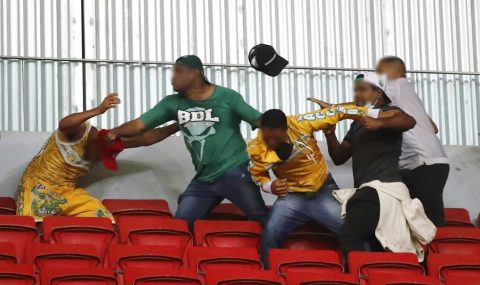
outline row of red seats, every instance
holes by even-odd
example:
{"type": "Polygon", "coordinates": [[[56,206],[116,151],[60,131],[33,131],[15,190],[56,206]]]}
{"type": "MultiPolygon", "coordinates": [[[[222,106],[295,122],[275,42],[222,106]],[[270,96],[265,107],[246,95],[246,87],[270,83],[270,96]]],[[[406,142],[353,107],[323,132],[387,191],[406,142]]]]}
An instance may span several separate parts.
{"type": "MultiPolygon", "coordinates": [[[[102,202],[110,211],[114,215],[116,219],[120,219],[123,215],[155,215],[167,217],[172,217],[167,201],[159,199],[146,200],[130,199],[104,199],[102,202]]],[[[239,208],[232,204],[221,204],[216,207],[213,210],[206,219],[221,220],[246,220],[245,216],[239,208]]],[[[453,227],[475,227],[471,222],[470,216],[467,210],[463,208],[446,208],[445,211],[446,226],[453,227]]],[[[0,197],[0,215],[11,214],[15,214],[15,201],[9,197],[0,197]]],[[[480,222],[480,212],[479,214],[479,224],[480,222]]]]}
{"type": "MultiPolygon", "coordinates": [[[[258,223],[249,221],[212,221],[200,220],[195,222],[193,238],[184,220],[163,218],[147,216],[140,217],[126,216],[119,220],[117,232],[108,218],[82,218],[55,216],[46,217],[43,222],[43,239],[39,237],[33,218],[24,216],[0,216],[0,242],[13,243],[15,255],[21,263],[24,259],[24,249],[27,244],[38,242],[57,244],[93,244],[101,257],[105,255],[110,244],[129,244],[177,247],[182,252],[192,245],[212,247],[248,247],[258,249],[261,236],[261,227],[258,223]]],[[[432,253],[475,254],[480,254],[480,229],[474,228],[446,228],[438,228],[435,240],[428,245],[428,251],[432,253]]],[[[307,240],[299,242],[304,246],[299,249],[318,249],[318,247],[309,247],[304,245],[312,244],[323,239],[314,236],[312,243],[307,240]]],[[[333,246],[326,249],[337,249],[333,246]]]]}
{"type": "MultiPolygon", "coordinates": [[[[187,255],[189,267],[180,267],[181,261],[163,259],[150,251],[144,255],[140,253],[123,256],[116,266],[109,268],[100,268],[96,266],[98,258],[66,252],[61,255],[46,255],[32,262],[36,265],[35,270],[30,266],[5,263],[0,265],[0,284],[31,284],[39,275],[43,285],[60,284],[116,284],[117,280],[122,284],[144,284],[134,282],[138,279],[158,279],[152,284],[171,284],[171,278],[188,279],[186,285],[197,280],[207,280],[207,284],[220,284],[208,282],[209,276],[215,276],[221,269],[226,272],[222,278],[238,279],[245,278],[267,279],[275,284],[286,279],[288,284],[309,284],[307,278],[317,278],[315,284],[461,284],[478,284],[480,280],[480,256],[472,255],[456,255],[434,254],[428,256],[428,268],[429,276],[425,276],[425,269],[417,263],[416,255],[397,253],[376,253],[352,252],[349,257],[349,274],[345,274],[340,258],[336,252],[273,250],[270,256],[272,270],[263,271],[255,250],[251,249],[202,248],[192,247],[187,255]],[[380,283],[386,279],[390,281],[403,279],[402,283],[380,283]],[[13,279],[22,280],[22,283],[5,283],[13,279]],[[86,278],[97,281],[93,283],[85,283],[89,280],[79,281],[86,278]],[[65,278],[65,280],[57,283],[51,280],[65,278]],[[234,270],[241,270],[244,272],[236,275],[234,270]],[[457,283],[461,279],[465,282],[470,279],[469,283],[457,283]],[[77,283],[67,283],[75,278],[77,283]],[[150,275],[145,277],[146,271],[150,275]],[[38,266],[43,266],[39,271],[38,266]],[[72,272],[72,264],[75,268],[72,272]]],[[[214,280],[219,280],[217,275],[214,280]]],[[[247,284],[259,284],[254,282],[247,284]]]]}

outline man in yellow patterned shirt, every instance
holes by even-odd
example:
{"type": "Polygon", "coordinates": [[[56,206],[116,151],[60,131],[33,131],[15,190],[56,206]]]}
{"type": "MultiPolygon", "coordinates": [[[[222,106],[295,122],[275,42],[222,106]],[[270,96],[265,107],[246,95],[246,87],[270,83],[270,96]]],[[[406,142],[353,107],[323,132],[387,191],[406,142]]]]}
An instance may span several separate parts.
{"type": "MultiPolygon", "coordinates": [[[[60,121],[58,129],[50,137],[36,156],[31,161],[24,172],[17,190],[17,215],[33,216],[37,221],[42,220],[44,216],[57,215],[84,217],[107,217],[113,220],[112,216],[99,200],[91,195],[84,189],[76,186],[79,179],[88,173],[92,165],[101,160],[101,156],[97,136],[98,132],[96,128],[91,126],[88,119],[104,113],[109,109],[115,107],[120,101],[117,94],[113,93],[107,96],[99,106],[90,110],[69,115],[60,121]]],[[[123,141],[123,147],[128,148],[149,145],[160,141],[179,130],[175,124],[166,127],[151,130],[139,136],[123,141]]]]}
{"type": "Polygon", "coordinates": [[[254,179],[264,191],[278,196],[266,220],[263,232],[260,252],[263,264],[268,268],[268,255],[270,248],[278,248],[282,246],[285,239],[291,231],[311,221],[315,221],[325,226],[334,233],[338,233],[342,223],[340,216],[342,207],[332,195],[332,191],[338,190],[338,186],[329,172],[325,161],[314,136],[314,132],[327,129],[341,120],[346,119],[364,120],[367,116],[377,118],[380,111],[352,105],[343,105],[314,111],[310,113],[288,117],[280,110],[275,109],[269,110],[262,115],[260,123],[260,129],[256,138],[249,143],[248,150],[251,162],[250,171],[254,179]],[[273,171],[276,177],[276,181],[270,177],[269,171],[273,171]]]}

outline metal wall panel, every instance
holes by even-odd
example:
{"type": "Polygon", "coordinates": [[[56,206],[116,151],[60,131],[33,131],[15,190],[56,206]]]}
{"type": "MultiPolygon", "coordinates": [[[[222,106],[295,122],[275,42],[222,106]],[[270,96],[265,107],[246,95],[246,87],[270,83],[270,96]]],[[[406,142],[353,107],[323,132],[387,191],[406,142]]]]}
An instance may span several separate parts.
{"type": "Polygon", "coordinates": [[[403,58],[412,72],[409,78],[415,85],[429,112],[440,127],[440,137],[445,144],[479,145],[479,87],[480,5],[478,0],[184,0],[84,0],[85,44],[81,40],[81,1],[69,0],[0,0],[0,130],[53,130],[59,118],[83,107],[83,71],[86,75],[86,107],[92,107],[109,92],[119,92],[123,100],[122,107],[98,119],[98,124],[104,127],[116,125],[139,115],[172,91],[170,85],[171,63],[182,54],[198,54],[209,66],[208,73],[213,82],[234,88],[244,95],[247,101],[260,110],[277,107],[291,114],[310,110],[314,107],[304,100],[313,95],[332,102],[350,100],[353,70],[371,68],[382,55],[395,54],[403,58]],[[288,58],[293,69],[286,69],[279,78],[272,79],[243,66],[247,64],[247,53],[253,45],[260,42],[272,44],[284,57],[288,58]],[[86,59],[100,59],[104,62],[87,62],[84,71],[80,62],[66,59],[81,58],[83,47],[86,59]],[[40,60],[45,57],[62,58],[66,61],[40,60]]]}

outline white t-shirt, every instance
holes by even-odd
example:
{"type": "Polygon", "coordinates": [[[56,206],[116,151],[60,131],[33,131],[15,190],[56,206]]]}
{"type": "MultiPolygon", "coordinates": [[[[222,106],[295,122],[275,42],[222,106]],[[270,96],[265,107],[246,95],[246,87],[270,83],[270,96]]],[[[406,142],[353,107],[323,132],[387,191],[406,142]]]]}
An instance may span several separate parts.
{"type": "Polygon", "coordinates": [[[392,105],[397,106],[416,120],[416,124],[414,128],[404,133],[403,136],[402,153],[400,159],[399,165],[401,169],[413,169],[424,164],[428,165],[442,163],[448,164],[448,159],[430,121],[430,119],[421,100],[415,91],[413,84],[409,83],[406,78],[401,78],[396,80],[387,82],[386,87],[386,92],[388,96],[392,101],[392,105]]]}

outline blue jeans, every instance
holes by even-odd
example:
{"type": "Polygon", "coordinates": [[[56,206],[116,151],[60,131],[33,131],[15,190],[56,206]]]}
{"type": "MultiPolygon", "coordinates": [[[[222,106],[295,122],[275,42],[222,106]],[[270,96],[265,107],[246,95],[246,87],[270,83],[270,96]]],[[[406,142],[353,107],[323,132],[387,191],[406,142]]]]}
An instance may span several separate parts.
{"type": "Polygon", "coordinates": [[[257,221],[263,224],[268,212],[263,199],[259,188],[252,180],[251,174],[248,169],[248,161],[228,171],[213,181],[205,182],[207,181],[192,180],[185,192],[180,195],[178,203],[178,208],[175,215],[175,218],[185,219],[188,223],[190,229],[193,233],[193,222],[202,218],[214,207],[220,203],[223,199],[227,199],[240,208],[249,220],[257,221]]]}
{"type": "Polygon", "coordinates": [[[278,197],[266,219],[262,235],[260,254],[265,268],[269,268],[268,261],[268,255],[271,248],[278,248],[282,247],[285,240],[292,231],[301,226],[311,221],[315,221],[323,225],[336,234],[338,234],[343,222],[341,218],[341,204],[333,197],[332,192],[339,189],[331,174],[329,174],[327,180],[318,192],[307,195],[289,192],[286,197],[278,197]]]}

